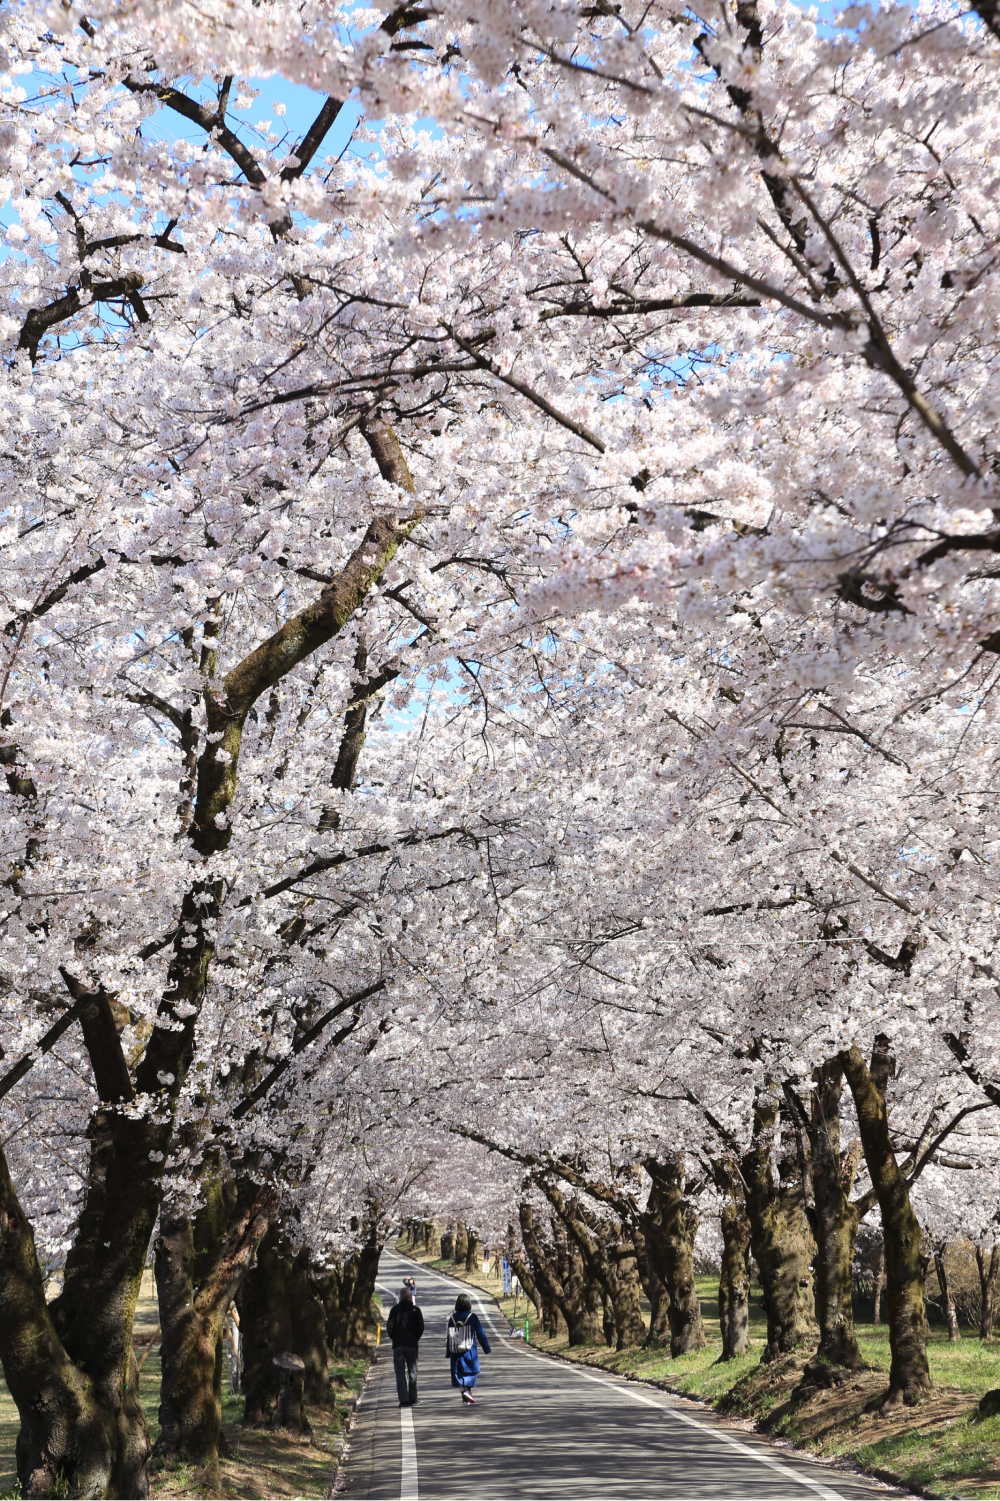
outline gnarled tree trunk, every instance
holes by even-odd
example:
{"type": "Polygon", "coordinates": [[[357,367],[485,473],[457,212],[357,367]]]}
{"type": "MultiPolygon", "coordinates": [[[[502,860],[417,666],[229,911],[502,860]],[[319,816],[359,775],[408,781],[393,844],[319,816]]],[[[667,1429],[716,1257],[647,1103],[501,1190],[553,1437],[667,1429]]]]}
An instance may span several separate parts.
{"type": "Polygon", "coordinates": [[[855,1156],[841,1153],[840,1128],[840,1101],[843,1085],[843,1070],[838,1060],[829,1061],[816,1071],[808,1130],[810,1145],[814,1209],[811,1218],[817,1246],[815,1299],[820,1332],[818,1353],[831,1362],[857,1371],[863,1364],[854,1328],[852,1271],[858,1223],[869,1205],[851,1203],[850,1196],[857,1165],[855,1156]]]}
{"type": "Polygon", "coordinates": [[[183,1458],[200,1467],[202,1484],[217,1488],[219,1452],[226,1452],[221,1425],[222,1340],[225,1320],[256,1246],[265,1233],[276,1199],[273,1193],[249,1182],[224,1179],[217,1156],[202,1184],[205,1203],[194,1219],[181,1215],[161,1214],[160,1233],[155,1240],[155,1269],[161,1332],[160,1434],[155,1452],[183,1458]]]}
{"type": "Polygon", "coordinates": [[[669,1345],[671,1335],[668,1315],[670,1303],[669,1294],[659,1274],[649,1238],[645,1233],[636,1233],[637,1264],[640,1280],[650,1305],[651,1312],[649,1329],[645,1342],[646,1346],[656,1347],[669,1345]]]}
{"type": "Polygon", "coordinates": [[[270,1422],[278,1395],[279,1375],[273,1363],[275,1354],[292,1350],[293,1338],[288,1284],[293,1275],[293,1257],[283,1244],[279,1225],[273,1222],[257,1249],[256,1263],[243,1280],[237,1296],[242,1340],[245,1405],[243,1423],[251,1427],[265,1426],[270,1422]]]}
{"type": "Polygon", "coordinates": [[[645,1163],[652,1185],[642,1221],[647,1250],[652,1252],[658,1274],[669,1295],[668,1318],[671,1336],[670,1345],[672,1358],[705,1347],[706,1339],[694,1277],[693,1252],[699,1217],[694,1205],[684,1195],[684,1162],[679,1156],[662,1163],[650,1159],[645,1163]]]}
{"type": "Polygon", "coordinates": [[[728,1160],[718,1159],[712,1162],[714,1179],[721,1195],[721,1223],[723,1246],[719,1286],[719,1309],[723,1362],[750,1352],[749,1320],[749,1276],[747,1268],[750,1240],[750,1229],[743,1200],[742,1182],[734,1164],[728,1160]]]}
{"type": "Polygon", "coordinates": [[[891,1360],[888,1400],[915,1403],[931,1386],[926,1350],[926,1326],[924,1310],[924,1287],[920,1264],[921,1231],[890,1139],[884,1089],[892,1070],[887,1039],[877,1037],[870,1071],[856,1045],[839,1055],[855,1104],[866,1162],[882,1215],[891,1360]]]}
{"type": "Polygon", "coordinates": [[[804,1212],[802,1185],[794,1158],[785,1154],[778,1162],[778,1184],[774,1182],[772,1161],[778,1124],[778,1107],[776,1099],[763,1098],[755,1104],[753,1141],[741,1164],[753,1254],[759,1270],[767,1322],[767,1343],[763,1359],[771,1359],[805,1345],[814,1346],[818,1335],[814,1312],[811,1263],[816,1248],[804,1212]]]}
{"type": "Polygon", "coordinates": [[[538,1235],[531,1206],[523,1202],[518,1210],[522,1239],[534,1281],[542,1296],[543,1305],[550,1304],[565,1321],[570,1345],[597,1343],[601,1337],[594,1307],[589,1307],[585,1296],[583,1266],[578,1252],[574,1255],[564,1247],[562,1256],[556,1243],[547,1248],[538,1235]]]}

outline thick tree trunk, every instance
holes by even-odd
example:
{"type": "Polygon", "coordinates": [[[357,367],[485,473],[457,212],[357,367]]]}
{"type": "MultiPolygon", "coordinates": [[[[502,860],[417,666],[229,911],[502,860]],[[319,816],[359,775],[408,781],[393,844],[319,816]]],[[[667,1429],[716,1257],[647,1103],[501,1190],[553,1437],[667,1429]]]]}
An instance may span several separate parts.
{"type": "Polygon", "coordinates": [[[219,1488],[218,1454],[221,1425],[221,1392],[216,1394],[216,1367],[225,1309],[200,1311],[195,1305],[195,1257],[193,1223],[186,1217],[161,1220],[161,1232],[156,1241],[154,1262],[160,1319],[162,1371],[159,1414],[161,1430],[157,1445],[158,1453],[182,1456],[202,1469],[201,1481],[208,1490],[219,1488]]]}
{"type": "Polygon", "coordinates": [[[663,1164],[650,1159],[645,1165],[653,1182],[643,1219],[647,1248],[652,1248],[657,1270],[669,1296],[668,1318],[671,1335],[671,1356],[675,1357],[704,1348],[706,1339],[694,1277],[693,1252],[699,1217],[694,1205],[684,1197],[684,1164],[682,1158],[674,1158],[663,1164]]]}
{"type": "Polygon", "coordinates": [[[221,1423],[222,1409],[221,1391],[224,1323],[257,1244],[267,1229],[275,1201],[274,1194],[247,1181],[223,1180],[217,1156],[201,1183],[205,1204],[194,1219],[162,1213],[154,1260],[161,1332],[161,1381],[157,1454],[184,1458],[200,1468],[203,1485],[217,1489],[219,1452],[226,1452],[221,1423]]]}
{"type": "Polygon", "coordinates": [[[441,1241],[441,1235],[437,1224],[433,1221],[426,1221],[424,1228],[424,1250],[434,1260],[442,1255],[441,1241]]]}
{"type": "Polygon", "coordinates": [[[279,1375],[273,1363],[274,1356],[282,1351],[292,1351],[293,1336],[287,1284],[292,1275],[292,1259],[282,1247],[280,1230],[277,1224],[272,1224],[257,1250],[256,1264],[243,1280],[237,1299],[241,1322],[245,1397],[244,1424],[251,1427],[265,1426],[270,1422],[278,1395],[279,1375]]]}
{"type": "Polygon", "coordinates": [[[935,1248],[934,1259],[936,1274],[942,1297],[948,1330],[949,1342],[959,1342],[961,1337],[954,1298],[950,1289],[944,1255],[946,1247],[942,1245],[935,1248]]]}
{"type": "Polygon", "coordinates": [[[647,1330],[642,1315],[639,1296],[640,1286],[638,1275],[637,1260],[634,1254],[630,1256],[614,1255],[609,1277],[617,1351],[644,1344],[647,1330]]]}
{"type": "Polygon", "coordinates": [[[778,1119],[777,1101],[768,1099],[755,1105],[753,1143],[743,1160],[742,1169],[753,1254],[759,1270],[767,1322],[767,1342],[763,1359],[771,1359],[805,1345],[814,1346],[818,1333],[814,1313],[811,1266],[815,1246],[803,1207],[802,1186],[794,1161],[788,1156],[779,1161],[779,1184],[775,1186],[772,1167],[772,1154],[778,1119]]]}
{"type": "MultiPolygon", "coordinates": [[[[7,1385],[22,1420],[15,1451],[18,1477],[24,1497],[66,1494],[102,1497],[147,1496],[146,1464],[149,1447],[144,1419],[136,1395],[136,1366],[130,1343],[120,1366],[110,1371],[105,1364],[89,1375],[69,1356],[45,1303],[43,1279],[35,1251],[33,1233],[18,1201],[3,1152],[0,1148],[0,1353],[7,1385]]],[[[131,1335],[131,1315],[126,1288],[125,1310],[131,1335]]]]}
{"type": "Polygon", "coordinates": [[[639,1284],[635,1252],[616,1242],[613,1225],[607,1220],[599,1220],[577,1198],[568,1203],[553,1183],[542,1180],[539,1186],[560,1218],[568,1235],[576,1244],[583,1258],[589,1278],[599,1286],[604,1307],[603,1327],[606,1340],[620,1350],[642,1344],[646,1335],[639,1299],[639,1284]]]}
{"type": "Polygon", "coordinates": [[[454,1232],[448,1227],[441,1235],[440,1248],[440,1256],[443,1261],[452,1261],[454,1258],[454,1251],[455,1241],[454,1232]]]}
{"type": "Polygon", "coordinates": [[[645,1342],[646,1346],[657,1347],[669,1345],[671,1335],[668,1315],[670,1302],[669,1294],[657,1270],[656,1259],[651,1248],[649,1235],[644,1234],[640,1236],[641,1246],[637,1243],[639,1276],[651,1309],[650,1325],[645,1342]]]}
{"type": "Polygon", "coordinates": [[[733,1163],[717,1159],[713,1164],[713,1174],[721,1195],[721,1224],[723,1243],[719,1288],[719,1309],[723,1362],[750,1352],[749,1320],[749,1276],[747,1268],[750,1240],[750,1229],[744,1206],[741,1181],[733,1163]]]}
{"type": "MultiPolygon", "coordinates": [[[[884,1088],[869,1069],[855,1044],[840,1056],[854,1100],[867,1166],[882,1214],[891,1359],[888,1401],[916,1402],[931,1386],[926,1350],[923,1280],[920,1271],[920,1228],[912,1207],[906,1182],[897,1163],[888,1127],[884,1088]]],[[[880,1079],[889,1072],[882,1064],[887,1056],[885,1039],[877,1038],[872,1062],[880,1079]]]]}
{"type": "Polygon", "coordinates": [[[373,1222],[369,1227],[368,1236],[357,1254],[357,1265],[350,1301],[347,1308],[347,1326],[344,1331],[344,1354],[351,1360],[359,1360],[368,1354],[368,1329],[371,1322],[371,1301],[375,1294],[375,1279],[378,1275],[378,1260],[381,1254],[381,1243],[373,1222]]]}
{"type": "Polygon", "coordinates": [[[287,1283],[292,1334],[292,1351],[304,1361],[305,1366],[303,1391],[306,1402],[317,1405],[328,1405],[334,1399],[329,1377],[329,1351],[325,1335],[325,1312],[317,1279],[313,1275],[308,1247],[302,1247],[293,1263],[292,1274],[287,1283]]]}
{"type": "MultiPolygon", "coordinates": [[[[79,1495],[146,1497],[149,1440],[137,1390],[132,1328],[146,1253],[160,1201],[159,1163],[169,1147],[173,1100],[160,1081],[172,1063],[171,1080],[187,1071],[192,1037],[189,1019],[176,1018],[172,991],[159,1010],[177,1022],[176,1028],[154,1030],[133,1085],[120,1045],[117,1018],[106,992],[89,993],[63,972],[76,1005],[101,1104],[89,1129],[91,1148],[87,1195],[65,1296],[49,1311],[31,1232],[0,1151],[0,1361],[22,1424],[17,1449],[18,1478],[25,1497],[64,1487],[79,1495]],[[118,1107],[134,1098],[137,1090],[159,1099],[165,1109],[133,1117],[118,1107]]],[[[177,957],[169,973],[180,979],[177,957]]],[[[193,980],[186,990],[201,999],[193,980]]]]}
{"type": "Polygon", "coordinates": [[[985,1248],[981,1245],[976,1247],[976,1257],[981,1291],[980,1338],[989,1343],[993,1338],[994,1310],[994,1301],[998,1270],[1000,1270],[1000,1244],[994,1243],[988,1261],[985,1254],[985,1248]]]}
{"type": "Polygon", "coordinates": [[[863,1364],[855,1333],[852,1294],[852,1273],[856,1233],[863,1209],[849,1200],[856,1168],[854,1159],[841,1153],[840,1130],[840,1102],[843,1085],[843,1069],[836,1059],[816,1071],[809,1131],[814,1209],[812,1220],[817,1249],[815,1298],[820,1334],[818,1353],[833,1363],[857,1371],[863,1364]]]}
{"type": "Polygon", "coordinates": [[[522,1239],[534,1281],[542,1296],[543,1304],[550,1304],[565,1321],[570,1345],[593,1344],[600,1340],[600,1331],[593,1308],[588,1307],[584,1287],[583,1265],[578,1253],[574,1256],[567,1254],[564,1246],[562,1256],[558,1256],[559,1248],[556,1244],[551,1249],[543,1245],[535,1229],[532,1208],[523,1202],[519,1211],[522,1239]]]}
{"type": "Polygon", "coordinates": [[[465,1272],[472,1273],[481,1259],[481,1245],[478,1235],[469,1231],[465,1259],[465,1272]]]}
{"type": "Polygon", "coordinates": [[[464,1265],[468,1246],[468,1234],[465,1226],[459,1223],[456,1228],[453,1252],[453,1258],[456,1264],[464,1265]]]}

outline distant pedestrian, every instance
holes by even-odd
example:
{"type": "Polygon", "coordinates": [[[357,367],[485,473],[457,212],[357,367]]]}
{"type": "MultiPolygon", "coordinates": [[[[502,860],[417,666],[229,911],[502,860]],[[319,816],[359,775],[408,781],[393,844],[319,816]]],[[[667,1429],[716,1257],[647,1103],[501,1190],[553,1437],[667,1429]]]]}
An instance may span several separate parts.
{"type": "Polygon", "coordinates": [[[417,1301],[415,1279],[411,1276],[406,1276],[403,1280],[403,1285],[409,1287],[414,1304],[416,1305],[417,1301]]]}
{"type": "Polygon", "coordinates": [[[397,1301],[389,1312],[386,1329],[392,1344],[393,1361],[400,1407],[417,1405],[418,1353],[418,1343],[424,1331],[424,1321],[422,1311],[414,1305],[411,1287],[404,1284],[400,1291],[397,1301]]]}
{"type": "Polygon", "coordinates": [[[477,1399],[472,1395],[480,1370],[477,1343],[481,1343],[484,1353],[491,1353],[490,1346],[478,1317],[472,1310],[471,1297],[467,1294],[460,1294],[456,1301],[454,1313],[449,1316],[446,1339],[446,1352],[450,1360],[452,1385],[461,1389],[463,1404],[474,1405],[477,1399]]]}

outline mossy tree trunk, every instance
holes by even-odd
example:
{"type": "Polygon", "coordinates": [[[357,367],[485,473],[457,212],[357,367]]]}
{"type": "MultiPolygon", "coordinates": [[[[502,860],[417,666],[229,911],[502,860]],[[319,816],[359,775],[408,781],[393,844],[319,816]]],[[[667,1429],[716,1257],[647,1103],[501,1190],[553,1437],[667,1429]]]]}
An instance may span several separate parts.
{"type": "Polygon", "coordinates": [[[649,1237],[643,1232],[639,1232],[636,1237],[638,1254],[637,1261],[640,1280],[650,1306],[650,1324],[645,1343],[649,1347],[669,1346],[671,1336],[669,1318],[670,1296],[657,1270],[657,1262],[651,1247],[649,1237]]]}
{"type": "Polygon", "coordinates": [[[749,1284],[748,1261],[750,1241],[750,1229],[744,1205],[742,1181],[734,1163],[728,1159],[715,1159],[712,1164],[713,1174],[721,1199],[720,1215],[723,1243],[719,1287],[719,1311],[723,1362],[750,1352],[749,1320],[749,1284]]]}
{"type": "Polygon", "coordinates": [[[221,1411],[222,1342],[225,1319],[257,1245],[265,1233],[276,1202],[275,1194],[248,1181],[240,1183],[223,1175],[218,1156],[211,1158],[202,1183],[203,1206],[193,1219],[183,1215],[161,1214],[160,1231],[154,1246],[161,1340],[160,1434],[155,1452],[184,1459],[199,1467],[204,1486],[218,1488],[218,1458],[222,1444],[221,1411]]]}
{"type": "Polygon", "coordinates": [[[894,1069],[885,1037],[876,1037],[870,1070],[856,1044],[839,1055],[855,1104],[866,1162],[882,1215],[891,1360],[888,1401],[917,1402],[932,1387],[926,1351],[927,1332],[924,1310],[924,1286],[920,1263],[921,1230],[910,1201],[907,1183],[897,1162],[889,1130],[884,1087],[894,1069]]]}
{"type": "Polygon", "coordinates": [[[755,1104],[752,1143],[741,1164],[753,1254],[760,1274],[767,1325],[767,1343],[763,1358],[771,1359],[804,1346],[814,1347],[819,1337],[814,1310],[811,1264],[816,1247],[805,1215],[801,1177],[794,1155],[784,1151],[779,1157],[776,1183],[772,1160],[780,1145],[778,1100],[772,1093],[763,1093],[755,1104]]]}
{"type": "Polygon", "coordinates": [[[274,1356],[283,1351],[292,1351],[293,1337],[288,1284],[293,1275],[293,1256],[283,1242],[279,1225],[273,1222],[257,1249],[256,1264],[246,1275],[239,1289],[237,1300],[241,1323],[245,1404],[243,1423],[251,1428],[265,1426],[270,1422],[278,1395],[279,1375],[274,1365],[274,1356]]]}
{"type": "Polygon", "coordinates": [[[706,1340],[694,1275],[694,1241],[700,1217],[692,1201],[684,1196],[685,1176],[683,1157],[675,1157],[662,1162],[651,1159],[644,1163],[652,1184],[642,1222],[647,1250],[652,1252],[658,1274],[669,1295],[668,1317],[671,1355],[675,1357],[704,1348],[706,1340]]]}
{"type": "Polygon", "coordinates": [[[818,1353],[830,1362],[856,1371],[863,1365],[854,1327],[852,1271],[857,1230],[861,1219],[875,1201],[873,1192],[854,1203],[850,1197],[860,1157],[860,1149],[841,1151],[840,1105],[844,1079],[842,1064],[833,1058],[814,1071],[813,1090],[807,1107],[790,1084],[784,1087],[799,1127],[808,1144],[808,1155],[801,1168],[809,1174],[812,1196],[805,1199],[807,1216],[816,1242],[815,1306],[819,1327],[818,1353]]]}
{"type": "Polygon", "coordinates": [[[639,1301],[639,1284],[635,1249],[619,1239],[620,1232],[610,1220],[600,1220],[577,1199],[567,1201],[561,1192],[547,1179],[539,1179],[539,1186],[562,1221],[568,1235],[578,1246],[589,1277],[599,1286],[604,1307],[605,1339],[612,1338],[618,1350],[641,1345],[647,1336],[639,1301]]]}
{"type": "Polygon", "coordinates": [[[593,1309],[588,1307],[584,1287],[583,1265],[580,1257],[560,1256],[554,1237],[552,1246],[547,1246],[538,1234],[531,1205],[522,1202],[519,1211],[522,1238],[532,1277],[541,1294],[543,1305],[555,1309],[565,1322],[570,1345],[592,1344],[600,1340],[600,1330],[593,1309]]]}

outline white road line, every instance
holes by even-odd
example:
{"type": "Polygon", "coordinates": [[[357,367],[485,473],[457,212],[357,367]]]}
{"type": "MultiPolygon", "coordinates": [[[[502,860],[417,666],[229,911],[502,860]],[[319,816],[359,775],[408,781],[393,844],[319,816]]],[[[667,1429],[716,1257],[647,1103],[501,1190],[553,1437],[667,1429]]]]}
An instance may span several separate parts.
{"type": "Polygon", "coordinates": [[[401,1480],[400,1501],[419,1501],[417,1459],[412,1413],[408,1407],[400,1407],[401,1444],[401,1480]]]}
{"type": "MultiPolygon", "coordinates": [[[[608,1388],[639,1403],[656,1409],[679,1421],[727,1444],[742,1454],[757,1461],[799,1486],[807,1487],[824,1501],[845,1501],[841,1494],[819,1481],[798,1472],[769,1455],[744,1443],[724,1429],[711,1427],[686,1413],[633,1389],[629,1384],[608,1381],[567,1362],[564,1368],[577,1376],[608,1388]]],[[[518,1353],[550,1365],[544,1357],[517,1345],[518,1353]]]]}

